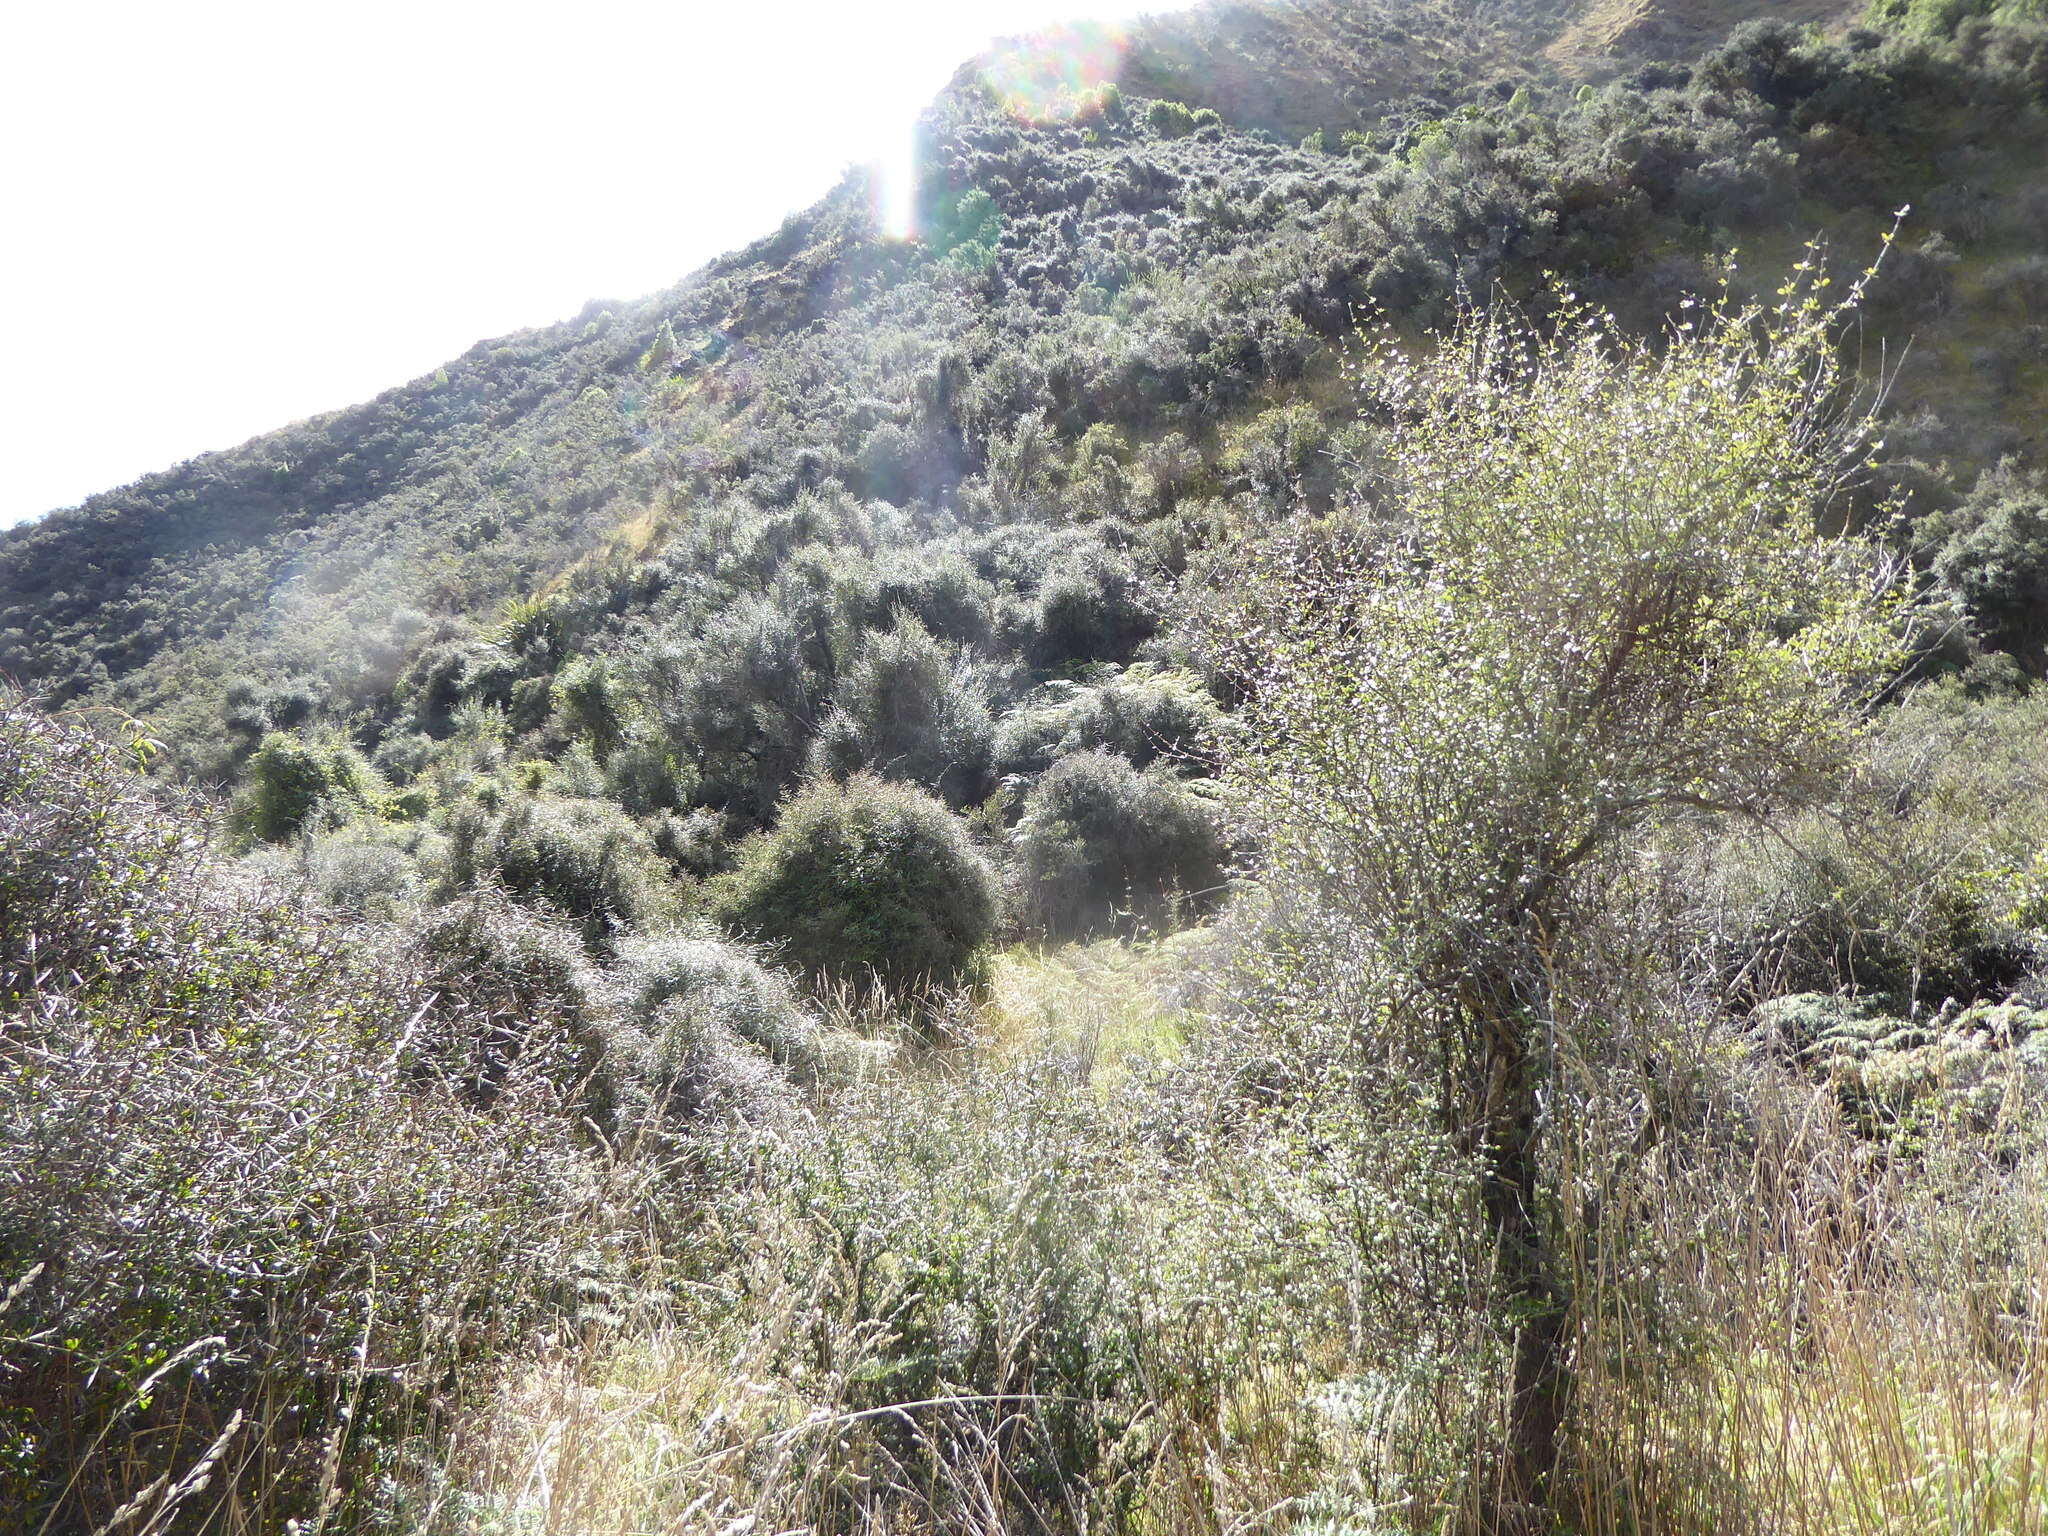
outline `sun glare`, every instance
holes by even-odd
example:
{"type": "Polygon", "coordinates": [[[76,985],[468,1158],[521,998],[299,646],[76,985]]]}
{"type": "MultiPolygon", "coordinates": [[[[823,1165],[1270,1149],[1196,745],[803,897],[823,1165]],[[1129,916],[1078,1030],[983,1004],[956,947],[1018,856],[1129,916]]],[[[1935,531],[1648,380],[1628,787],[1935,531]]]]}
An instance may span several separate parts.
{"type": "Polygon", "coordinates": [[[877,201],[881,226],[890,239],[905,240],[915,238],[918,174],[916,132],[906,129],[896,150],[875,167],[877,201]]]}
{"type": "MultiPolygon", "coordinates": [[[[997,102],[1020,121],[1033,124],[1082,119],[1102,110],[1129,48],[1128,30],[1116,24],[1090,22],[1055,25],[993,47],[981,70],[981,80],[997,102]]],[[[890,239],[916,239],[919,180],[915,132],[906,132],[895,150],[873,166],[877,220],[890,239]]]]}
{"type": "Polygon", "coordinates": [[[1056,26],[994,51],[983,71],[984,80],[1002,104],[1022,121],[1037,123],[1071,119],[1098,108],[1108,87],[1114,84],[1129,45],[1127,32],[1120,26],[1090,22],[1056,26]]]}

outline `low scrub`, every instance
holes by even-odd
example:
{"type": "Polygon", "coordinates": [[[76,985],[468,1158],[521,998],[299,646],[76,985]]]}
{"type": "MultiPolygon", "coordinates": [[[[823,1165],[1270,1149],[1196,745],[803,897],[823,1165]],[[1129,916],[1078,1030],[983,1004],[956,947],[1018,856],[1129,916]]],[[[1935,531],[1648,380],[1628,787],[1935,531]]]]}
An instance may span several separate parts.
{"type": "MultiPolygon", "coordinates": [[[[504,1068],[485,1112],[423,1025],[443,997],[395,946],[367,946],[297,910],[287,894],[231,881],[147,793],[105,741],[10,702],[0,709],[0,990],[0,1138],[10,1151],[0,1207],[0,1502],[26,1529],[265,1530],[362,1509],[363,1473],[433,1415],[435,1397],[550,1316],[577,1267],[603,1183],[549,1079],[504,1068]]],[[[489,1032],[459,1001],[455,1033],[489,1032]]]]}
{"type": "Polygon", "coordinates": [[[1214,809],[1167,774],[1139,772],[1118,754],[1096,749],[1060,759],[1032,785],[1012,841],[1021,916],[1032,929],[1054,939],[1155,929],[1215,907],[1224,891],[1226,852],[1214,809]]]}

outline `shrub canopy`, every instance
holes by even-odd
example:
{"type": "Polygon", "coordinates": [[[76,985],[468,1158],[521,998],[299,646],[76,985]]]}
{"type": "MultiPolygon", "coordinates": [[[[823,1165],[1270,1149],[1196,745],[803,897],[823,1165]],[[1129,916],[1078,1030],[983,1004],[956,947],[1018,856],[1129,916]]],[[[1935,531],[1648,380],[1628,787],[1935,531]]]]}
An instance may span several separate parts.
{"type": "Polygon", "coordinates": [[[874,982],[896,992],[953,984],[971,976],[995,931],[998,909],[995,875],[968,839],[964,824],[936,800],[914,789],[861,773],[842,785],[818,782],[789,801],[777,826],[743,846],[737,869],[709,888],[711,911],[725,925],[777,946],[782,959],[817,982],[863,986],[874,982]]]}

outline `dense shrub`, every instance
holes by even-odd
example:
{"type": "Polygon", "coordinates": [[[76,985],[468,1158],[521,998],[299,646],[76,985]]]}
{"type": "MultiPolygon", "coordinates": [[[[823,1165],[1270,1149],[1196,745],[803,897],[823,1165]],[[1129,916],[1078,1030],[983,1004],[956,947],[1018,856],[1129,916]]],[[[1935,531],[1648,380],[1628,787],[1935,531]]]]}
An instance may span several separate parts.
{"type": "Polygon", "coordinates": [[[2001,999],[2038,964],[2048,942],[2048,907],[2036,904],[2034,870],[2048,841],[2048,770],[2037,749],[2048,723],[2041,700],[1972,701],[1960,684],[1929,687],[1887,714],[1865,748],[1854,786],[1829,807],[1767,832],[1738,832],[1704,850],[1681,878],[1691,891],[1696,923],[1727,985],[1756,992],[1867,992],[1901,1015],[1925,1014],[1948,1000],[2001,999]]]}
{"type": "Polygon", "coordinates": [[[8,1277],[0,1344],[0,1504],[10,1528],[95,1531],[141,1514],[156,1529],[285,1529],[288,1519],[358,1518],[375,1469],[426,1410],[425,1393],[447,1391],[547,1314],[549,1294],[565,1294],[593,1172],[546,1083],[508,1078],[490,1114],[467,1106],[419,1027],[434,997],[403,964],[210,866],[193,831],[170,824],[103,743],[9,704],[0,718],[0,946],[8,961],[9,1022],[0,1031],[0,1273],[8,1277]]]}
{"type": "Polygon", "coordinates": [[[1965,22],[1975,18],[1999,15],[2038,20],[2045,16],[2041,0],[1870,0],[1868,13],[1872,21],[1936,36],[1951,36],[1965,22]]]}
{"type": "Polygon", "coordinates": [[[465,884],[488,872],[516,895],[545,902],[575,922],[590,945],[604,946],[621,930],[660,914],[672,899],[669,881],[644,829],[612,804],[596,800],[522,796],[498,819],[472,817],[456,826],[453,874],[465,884]]]}
{"type": "Polygon", "coordinates": [[[659,1038],[658,1020],[694,1028],[721,1026],[783,1066],[801,1069],[810,1066],[815,1051],[817,1022],[805,1011],[787,977],[767,967],[745,947],[708,929],[674,931],[640,938],[623,948],[610,980],[626,1017],[637,1027],[659,1038]]]}
{"type": "Polygon", "coordinates": [[[1226,852],[1212,809],[1167,775],[1137,772],[1124,757],[1095,749],[1060,759],[1032,786],[1013,840],[1021,916],[1042,934],[1058,939],[1160,926],[1176,915],[1193,915],[1217,904],[1223,891],[1226,852]]]}
{"type": "Polygon", "coordinates": [[[996,587],[980,577],[956,549],[935,548],[927,544],[882,563],[877,570],[869,619],[871,625],[896,622],[899,611],[913,615],[935,638],[961,645],[980,646],[991,640],[996,587]]]}
{"type": "Polygon", "coordinates": [[[17,698],[0,693],[0,1005],[12,1012],[48,978],[59,978],[87,994],[103,986],[160,987],[202,1002],[207,988],[186,982],[186,935],[177,923],[138,926],[131,916],[137,907],[173,912],[180,893],[196,902],[211,873],[194,828],[155,812],[145,782],[123,772],[113,746],[88,730],[51,721],[17,698]]]}
{"type": "Polygon", "coordinates": [[[456,1078],[488,1094],[516,1064],[538,1069],[566,1090],[581,1093],[600,1111],[610,1109],[610,1083],[603,1078],[605,1036],[592,995],[595,975],[573,930],[507,898],[500,888],[484,886],[420,916],[410,944],[424,984],[433,990],[438,1033],[434,1048],[449,1062],[456,1078]]]}
{"type": "Polygon", "coordinates": [[[829,594],[810,591],[751,599],[722,612],[699,641],[659,648],[643,659],[644,685],[659,718],[667,746],[691,776],[697,801],[765,822],[779,797],[801,776],[833,678],[840,618],[829,594]]]}
{"type": "Polygon", "coordinates": [[[1000,1446],[999,1496],[1013,1526],[1050,1530],[1084,1509],[1101,1520],[1087,1529],[1128,1530],[1152,1444],[1144,1435],[1147,1346],[1158,1338],[1154,1227],[1142,1214],[1143,1149],[1087,1086],[1056,1070],[1004,1071],[970,1067],[956,1079],[913,1078],[845,1106],[826,1142],[780,1139],[770,1149],[767,1196],[733,1217],[754,1231],[768,1221],[791,1222],[778,1253],[782,1291],[803,1296],[803,1325],[790,1329],[807,1373],[842,1379],[854,1462],[893,1469],[891,1478],[816,1480],[817,1502],[802,1518],[820,1531],[865,1529],[908,1488],[917,1489],[911,1528],[956,1531],[972,1524],[980,1474],[947,1466],[951,1445],[1000,1446]]]}
{"type": "Polygon", "coordinates": [[[1985,640],[2022,656],[2040,672],[2048,639],[2048,494],[2038,476],[2026,474],[2009,462],[1984,477],[1973,495],[1937,525],[1949,533],[1933,561],[1936,575],[1956,593],[1985,640]]]}
{"type": "Polygon", "coordinates": [[[997,890],[994,874],[969,841],[964,825],[940,803],[915,789],[863,774],[841,784],[817,783],[786,803],[777,825],[741,847],[737,869],[706,888],[711,911],[725,925],[777,947],[778,957],[817,982],[909,992],[973,978],[996,928],[997,890]]]}
{"type": "Polygon", "coordinates": [[[354,827],[308,840],[301,855],[303,871],[324,906],[356,916],[393,917],[403,905],[420,893],[423,884],[418,862],[399,842],[354,827]]]}
{"type": "Polygon", "coordinates": [[[249,793],[244,811],[250,831],[261,841],[286,842],[320,817],[330,801],[364,803],[374,794],[372,774],[358,754],[345,746],[309,741],[296,735],[277,733],[266,738],[249,763],[249,793]]]}
{"type": "Polygon", "coordinates": [[[610,666],[601,658],[583,657],[564,666],[553,686],[554,708],[570,736],[587,741],[597,762],[602,765],[621,743],[625,734],[624,704],[610,666]]]}
{"type": "Polygon", "coordinates": [[[1037,774],[1062,757],[1097,747],[1107,747],[1142,768],[1161,758],[1176,769],[1199,768],[1205,763],[1223,723],[1222,711],[1198,679],[1187,672],[1134,667],[1094,687],[1062,682],[1048,685],[1041,696],[1005,716],[995,735],[996,765],[1003,774],[1037,774]]]}
{"type": "Polygon", "coordinates": [[[625,946],[606,984],[622,1033],[613,1040],[614,1063],[638,1076],[633,1091],[652,1110],[685,1120],[708,1114],[739,1112],[758,1119],[787,1084],[785,1074],[806,1080],[818,1067],[819,1026],[798,1000],[789,978],[763,965],[750,950],[709,929],[676,931],[640,938],[625,946]]]}
{"type": "Polygon", "coordinates": [[[1165,138],[1178,138],[1192,132],[1195,126],[1193,113],[1185,104],[1176,101],[1161,99],[1153,102],[1147,112],[1147,122],[1154,132],[1165,138]]]}
{"type": "Polygon", "coordinates": [[[919,785],[957,808],[981,801],[992,787],[991,766],[993,727],[978,672],[956,655],[949,655],[916,619],[900,612],[892,628],[871,638],[842,675],[813,751],[814,767],[839,779],[861,770],[919,785]]]}
{"type": "Polygon", "coordinates": [[[1070,559],[1046,577],[1036,603],[1032,660],[1050,670],[1073,670],[1093,661],[1126,661],[1139,644],[1152,634],[1156,622],[1135,572],[1123,557],[1099,550],[1070,559]]]}
{"type": "Polygon", "coordinates": [[[307,723],[318,708],[319,701],[313,689],[303,684],[289,682],[267,687],[252,681],[244,680],[230,685],[223,698],[223,726],[246,746],[252,748],[270,731],[290,731],[307,723]]]}

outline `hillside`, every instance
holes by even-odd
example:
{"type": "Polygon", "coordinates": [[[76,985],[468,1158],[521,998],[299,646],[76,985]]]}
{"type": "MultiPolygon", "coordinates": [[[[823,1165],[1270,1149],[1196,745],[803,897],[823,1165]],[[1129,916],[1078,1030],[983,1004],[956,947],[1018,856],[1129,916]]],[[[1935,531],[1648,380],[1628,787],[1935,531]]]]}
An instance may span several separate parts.
{"type": "Polygon", "coordinates": [[[89,694],[147,713],[172,740],[208,739],[228,679],[308,679],[338,715],[384,704],[400,670],[445,617],[487,622],[504,599],[562,592],[731,495],[772,508],[819,489],[978,516],[997,434],[1036,408],[1068,460],[1089,425],[1116,429],[1119,458],[1181,440],[1203,461],[1193,499],[1225,489],[1223,435],[1321,373],[1359,315],[1378,309],[1416,326],[1440,321],[1455,289],[1535,291],[1549,270],[1648,325],[1739,245],[1748,281],[1766,289],[1816,234],[1848,261],[1864,260],[1901,203],[1917,205],[1866,333],[1872,355],[1907,358],[1893,394],[1902,418],[1939,401],[1911,447],[1960,486],[2008,452],[2029,450],[2038,366],[2029,348],[2032,128],[1993,133],[1985,91],[2026,94],[2027,58],[1940,65],[1930,81],[1852,51],[1827,79],[1758,52],[1692,84],[1648,78],[1585,101],[1545,83],[1550,51],[1693,35],[1646,9],[1487,8],[1483,27],[1457,9],[1224,8],[1093,44],[1127,81],[1226,111],[1225,121],[1179,138],[1152,125],[1139,98],[1117,123],[1021,119],[984,95],[1020,71],[1001,54],[969,74],[932,118],[924,243],[897,247],[879,238],[856,185],[666,294],[475,348],[437,373],[360,407],[207,457],[11,535],[0,547],[0,665],[54,703],[89,694]],[[837,400],[807,389],[827,359],[854,379],[879,367],[849,341],[880,324],[912,352],[837,400]],[[1321,153],[1275,143],[1261,132],[1278,101],[1316,104],[1321,153]],[[906,433],[910,478],[870,475],[859,459],[876,430],[883,445],[906,433]],[[986,227],[960,227],[970,201],[986,227]]]}
{"type": "Polygon", "coordinates": [[[1250,1536],[1879,1536],[2048,1532],[2048,24],[2033,1],[1218,0],[1172,17],[1016,39],[965,65],[921,120],[916,235],[891,238],[862,176],[664,292],[475,346],[429,376],[1,534],[0,873],[0,1535],[660,1536],[1250,1536]]]}

